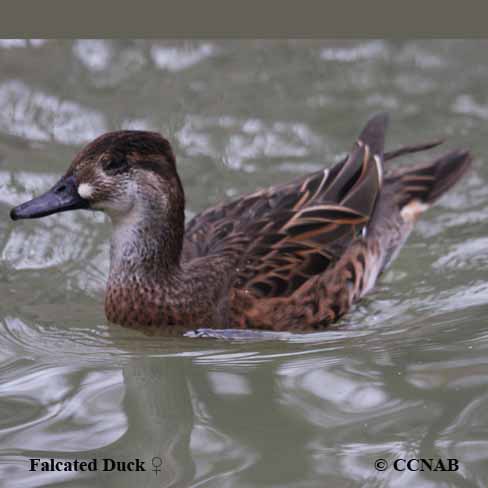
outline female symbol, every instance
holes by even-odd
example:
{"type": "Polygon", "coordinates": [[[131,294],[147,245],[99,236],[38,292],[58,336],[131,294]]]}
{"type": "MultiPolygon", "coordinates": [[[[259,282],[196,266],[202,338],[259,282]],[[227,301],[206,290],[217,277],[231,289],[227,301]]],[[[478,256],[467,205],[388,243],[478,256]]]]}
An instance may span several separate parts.
{"type": "Polygon", "coordinates": [[[156,475],[156,477],[161,470],[160,467],[161,466],[163,462],[161,457],[157,456],[154,456],[151,461],[154,469],[151,471],[154,471],[156,475]]]}

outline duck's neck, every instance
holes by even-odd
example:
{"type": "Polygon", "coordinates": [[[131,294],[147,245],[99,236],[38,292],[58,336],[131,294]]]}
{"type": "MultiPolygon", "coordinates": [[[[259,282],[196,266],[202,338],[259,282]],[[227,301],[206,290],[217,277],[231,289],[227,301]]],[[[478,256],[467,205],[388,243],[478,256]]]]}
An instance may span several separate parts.
{"type": "Polygon", "coordinates": [[[109,284],[117,281],[132,282],[136,281],[146,285],[151,281],[161,285],[179,272],[179,264],[184,232],[184,218],[183,211],[173,210],[173,214],[169,215],[158,207],[150,202],[136,204],[130,212],[120,217],[116,216],[112,217],[113,227],[111,246],[111,260],[109,280],[109,284]]]}

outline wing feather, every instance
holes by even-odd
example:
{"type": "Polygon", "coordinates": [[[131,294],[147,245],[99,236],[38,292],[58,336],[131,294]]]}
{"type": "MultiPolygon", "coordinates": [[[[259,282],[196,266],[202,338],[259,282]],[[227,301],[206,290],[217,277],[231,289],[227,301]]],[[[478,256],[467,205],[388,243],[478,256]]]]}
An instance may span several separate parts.
{"type": "Polygon", "coordinates": [[[383,139],[386,123],[384,115],[371,119],[347,158],[328,170],[319,171],[291,183],[262,190],[230,203],[209,209],[192,220],[187,227],[184,254],[186,259],[207,254],[233,253],[236,260],[236,269],[232,287],[247,290],[257,297],[262,298],[290,296],[314,276],[324,272],[339,259],[351,241],[360,237],[362,231],[371,218],[382,183],[383,139]]]}

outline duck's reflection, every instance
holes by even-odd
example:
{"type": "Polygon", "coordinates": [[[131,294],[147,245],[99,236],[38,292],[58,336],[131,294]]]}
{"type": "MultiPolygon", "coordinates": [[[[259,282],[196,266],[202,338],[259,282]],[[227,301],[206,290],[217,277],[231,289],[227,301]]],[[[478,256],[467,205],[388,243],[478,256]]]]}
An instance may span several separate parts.
{"type": "Polygon", "coordinates": [[[194,424],[194,415],[187,377],[188,361],[183,358],[148,357],[131,359],[122,369],[125,392],[123,408],[127,418],[127,430],[116,442],[97,452],[97,458],[106,457],[119,461],[138,459],[144,460],[146,472],[98,472],[96,476],[102,486],[132,487],[137,486],[188,486],[195,475],[195,467],[190,451],[191,436],[194,424]],[[151,471],[159,466],[160,471],[151,471]]]}
{"type": "Polygon", "coordinates": [[[121,459],[141,458],[149,462],[156,455],[163,460],[160,473],[97,473],[97,479],[105,486],[132,486],[147,482],[149,486],[207,486],[218,486],[229,481],[239,479],[251,486],[267,481],[273,483],[286,481],[288,486],[300,486],[310,473],[311,458],[296,453],[306,452],[307,445],[316,428],[308,419],[290,415],[289,407],[283,399],[278,372],[280,362],[273,364],[232,367],[228,360],[219,365],[208,356],[209,346],[218,349],[216,356],[239,356],[234,344],[219,345],[203,341],[200,346],[207,351],[203,356],[187,357],[136,357],[128,360],[122,368],[125,393],[123,408],[127,418],[127,430],[118,440],[100,451],[97,455],[121,459]]]}

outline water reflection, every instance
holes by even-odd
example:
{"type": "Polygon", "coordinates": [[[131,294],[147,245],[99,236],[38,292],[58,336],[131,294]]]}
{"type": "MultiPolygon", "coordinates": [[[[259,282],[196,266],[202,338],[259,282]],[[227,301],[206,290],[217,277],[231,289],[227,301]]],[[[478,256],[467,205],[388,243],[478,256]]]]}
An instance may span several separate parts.
{"type": "Polygon", "coordinates": [[[203,61],[207,58],[215,54],[216,50],[215,44],[207,43],[202,43],[198,45],[193,45],[189,42],[187,45],[181,46],[153,45],[151,48],[151,57],[158,68],[171,71],[178,71],[183,70],[203,61]]]}
{"type": "Polygon", "coordinates": [[[33,90],[25,83],[19,80],[13,80],[0,83],[0,105],[3,109],[0,113],[0,130],[4,133],[22,137],[34,141],[48,141],[53,140],[70,144],[78,144],[95,137],[106,130],[106,125],[102,116],[95,111],[82,106],[75,102],[67,100],[39,91],[33,90]]]}

